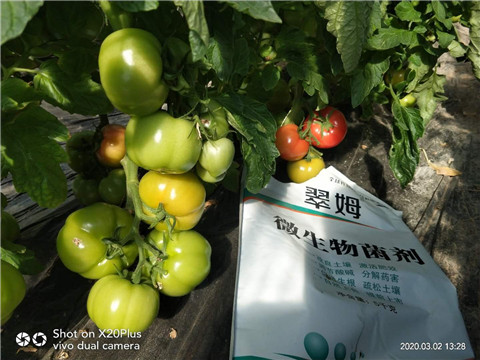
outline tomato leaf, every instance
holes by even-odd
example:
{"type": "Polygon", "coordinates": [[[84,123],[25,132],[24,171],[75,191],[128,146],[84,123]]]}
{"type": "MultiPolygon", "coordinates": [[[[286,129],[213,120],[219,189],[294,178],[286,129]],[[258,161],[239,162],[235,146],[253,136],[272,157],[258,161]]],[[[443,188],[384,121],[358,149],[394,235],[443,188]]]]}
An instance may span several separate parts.
{"type": "Polygon", "coordinates": [[[269,64],[263,69],[262,74],[262,82],[263,88],[267,91],[272,90],[277,84],[280,78],[280,70],[275,66],[271,64],[269,64]]]}
{"type": "Polygon", "coordinates": [[[444,92],[444,85],[446,81],[446,77],[443,75],[439,75],[434,72],[427,80],[417,86],[412,94],[416,97],[418,106],[420,110],[420,114],[422,117],[425,124],[431,119],[439,101],[442,101],[446,99],[446,97],[442,95],[444,92]]]}
{"type": "Polygon", "coordinates": [[[371,26],[370,21],[374,8],[377,12],[378,7],[374,7],[373,2],[339,1],[337,2],[329,2],[325,10],[325,17],[328,21],[327,26],[327,30],[337,38],[337,50],[341,57],[346,74],[352,72],[357,66],[359,62],[367,36],[371,26]]]}
{"type": "Polygon", "coordinates": [[[314,45],[307,39],[305,34],[300,30],[292,28],[285,28],[280,32],[276,39],[278,57],[284,59],[287,63],[287,70],[289,74],[293,79],[301,81],[306,93],[311,96],[317,91],[319,96],[324,103],[328,103],[328,85],[324,76],[319,73],[318,60],[315,54],[315,50],[314,45]]]}
{"type": "Polygon", "coordinates": [[[1,255],[1,259],[9,263],[19,270],[22,274],[31,275],[36,274],[43,270],[44,267],[35,256],[33,251],[29,250],[25,246],[7,241],[2,240],[1,255]]]}
{"type": "Polygon", "coordinates": [[[173,2],[177,6],[181,7],[188,25],[190,31],[189,34],[189,40],[192,51],[192,55],[193,61],[198,61],[206,54],[209,41],[209,31],[205,16],[203,2],[199,1],[191,1],[177,0],[173,2]]]}
{"type": "Polygon", "coordinates": [[[468,58],[472,63],[474,73],[477,78],[480,79],[480,2],[469,2],[470,10],[471,14],[469,19],[470,25],[470,42],[468,52],[467,54],[468,58]]]}
{"type": "Polygon", "coordinates": [[[446,18],[446,12],[445,5],[441,2],[437,0],[432,0],[431,2],[432,8],[435,14],[437,20],[440,22],[449,30],[451,29],[453,25],[451,20],[446,18]]]}
{"type": "Polygon", "coordinates": [[[421,16],[421,12],[417,11],[414,7],[411,2],[407,1],[402,1],[404,2],[399,2],[395,7],[395,12],[399,19],[403,21],[414,22],[420,22],[422,21],[421,16]]]}
{"type": "Polygon", "coordinates": [[[65,126],[57,120],[57,118],[39,106],[33,104],[16,114],[12,121],[2,122],[1,144],[2,162],[2,172],[4,164],[11,173],[13,178],[13,183],[17,192],[27,192],[31,198],[41,206],[51,208],[55,207],[65,201],[67,193],[67,184],[65,175],[60,167],[60,163],[68,161],[66,153],[58,142],[67,140],[68,132],[65,126]]]}
{"type": "Polygon", "coordinates": [[[373,59],[368,63],[362,69],[358,69],[354,72],[351,83],[351,103],[354,108],[360,105],[373,89],[383,81],[383,76],[390,66],[389,58],[385,58],[380,55],[373,59]]]}
{"type": "Polygon", "coordinates": [[[15,38],[21,34],[29,21],[38,11],[39,8],[43,5],[43,1],[1,1],[1,44],[3,44],[9,40],[15,38]]]}
{"type": "Polygon", "coordinates": [[[419,45],[418,35],[416,32],[408,30],[389,27],[391,28],[383,28],[379,29],[377,34],[368,39],[368,45],[371,49],[376,50],[386,50],[394,48],[402,44],[412,48],[419,45]]]}
{"type": "Polygon", "coordinates": [[[392,104],[392,111],[394,118],[392,137],[393,143],[389,153],[389,163],[394,175],[398,180],[402,186],[406,186],[413,178],[417,166],[419,161],[419,149],[416,141],[423,135],[424,129],[424,124],[422,118],[418,109],[405,107],[401,106],[398,100],[394,100],[392,104]]]}
{"type": "Polygon", "coordinates": [[[271,3],[271,1],[241,1],[227,0],[223,2],[225,2],[233,8],[238,11],[246,14],[256,19],[276,23],[282,23],[281,19],[276,12],[271,3]]]}
{"type": "Polygon", "coordinates": [[[231,126],[237,131],[240,136],[242,153],[245,163],[247,171],[246,180],[246,186],[249,191],[256,193],[266,186],[274,173],[276,164],[275,160],[279,154],[275,144],[276,121],[273,117],[264,104],[248,97],[231,92],[221,97],[214,99],[219,103],[230,113],[228,119],[231,126]]]}
{"type": "Polygon", "coordinates": [[[35,89],[41,93],[48,102],[72,113],[76,113],[84,115],[94,115],[108,113],[114,109],[106,96],[101,85],[93,81],[89,73],[80,73],[76,74],[66,73],[60,68],[56,61],[52,59],[45,62],[40,66],[39,72],[34,78],[34,83],[35,89]]]}
{"type": "Polygon", "coordinates": [[[1,81],[1,109],[2,113],[4,112],[17,111],[22,109],[32,102],[41,100],[41,97],[37,94],[32,86],[28,83],[18,78],[9,78],[1,81]]]}
{"type": "Polygon", "coordinates": [[[115,1],[115,5],[116,5],[126,11],[131,12],[138,12],[151,11],[157,9],[159,5],[159,1],[145,1],[138,0],[134,1],[115,1]]]}
{"type": "Polygon", "coordinates": [[[448,47],[455,38],[456,36],[452,34],[437,30],[436,33],[438,37],[438,42],[440,46],[440,47],[444,48],[448,48],[448,47]]]}

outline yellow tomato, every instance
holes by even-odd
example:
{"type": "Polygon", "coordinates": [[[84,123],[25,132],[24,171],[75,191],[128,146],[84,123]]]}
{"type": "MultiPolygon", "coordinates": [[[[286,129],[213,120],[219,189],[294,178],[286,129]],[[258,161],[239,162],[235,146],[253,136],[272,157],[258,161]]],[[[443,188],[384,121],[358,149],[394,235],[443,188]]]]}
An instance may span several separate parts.
{"type": "MultiPolygon", "coordinates": [[[[188,230],[194,227],[200,219],[204,209],[206,193],[204,186],[194,173],[190,172],[182,174],[164,174],[154,171],[150,171],[141,178],[139,185],[139,191],[140,197],[144,205],[151,208],[156,209],[161,203],[168,214],[175,216],[176,221],[175,230],[188,230]]],[[[167,230],[166,221],[162,221],[154,227],[159,230],[167,230]]],[[[148,215],[154,215],[144,206],[143,211],[148,215]]]]}

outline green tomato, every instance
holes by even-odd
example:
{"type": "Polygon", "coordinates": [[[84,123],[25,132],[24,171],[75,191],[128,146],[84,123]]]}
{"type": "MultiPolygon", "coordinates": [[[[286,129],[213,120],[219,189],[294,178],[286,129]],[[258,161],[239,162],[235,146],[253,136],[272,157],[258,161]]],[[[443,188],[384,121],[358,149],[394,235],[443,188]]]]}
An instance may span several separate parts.
{"type": "Polygon", "coordinates": [[[163,68],[161,54],[161,45],[154,35],[144,30],[133,28],[126,28],[112,33],[102,43],[99,55],[99,69],[101,82],[107,96],[114,106],[123,112],[132,115],[144,116],[155,112],[162,106],[168,96],[168,88],[162,79],[163,68]]]}
{"type": "Polygon", "coordinates": [[[79,202],[83,205],[88,205],[92,204],[101,200],[98,188],[99,184],[96,179],[88,179],[79,173],[75,178],[72,184],[72,189],[75,196],[79,202]]]}
{"type": "Polygon", "coordinates": [[[10,264],[2,260],[1,263],[1,325],[3,326],[11,317],[15,309],[22,301],[26,292],[26,285],[23,277],[19,270],[10,264]]]}
{"type": "Polygon", "coordinates": [[[416,98],[411,94],[407,94],[407,95],[399,100],[401,105],[404,107],[412,107],[414,106],[416,102],[416,98]]]}
{"type": "Polygon", "coordinates": [[[198,162],[206,170],[207,170],[212,177],[217,177],[226,172],[232,163],[235,152],[235,148],[233,142],[229,139],[225,137],[217,140],[208,140],[203,144],[201,153],[198,162]]]}
{"type": "Polygon", "coordinates": [[[200,155],[202,147],[202,143],[197,134],[194,123],[182,118],[174,118],[164,111],[159,112],[143,117],[133,116],[129,121],[126,130],[125,138],[128,157],[136,164],[145,169],[174,174],[185,173],[194,167],[200,155]]]}
{"type": "Polygon", "coordinates": [[[12,242],[16,240],[20,235],[20,228],[18,223],[14,217],[8,212],[2,210],[1,215],[1,241],[8,241],[12,242]]]}
{"type": "Polygon", "coordinates": [[[401,69],[397,70],[392,70],[386,73],[385,78],[386,83],[391,85],[394,86],[406,80],[407,73],[407,69],[401,69]]]}
{"type": "Polygon", "coordinates": [[[210,138],[215,139],[223,138],[227,135],[230,129],[227,119],[227,115],[224,109],[221,105],[214,101],[210,100],[207,106],[207,112],[200,115],[203,124],[210,138]]]}
{"type": "Polygon", "coordinates": [[[95,156],[94,131],[82,131],[74,134],[66,141],[66,150],[68,157],[68,163],[71,169],[80,174],[94,175],[102,172],[101,168],[95,156]]]}
{"type": "MultiPolygon", "coordinates": [[[[210,271],[211,263],[210,259],[211,255],[211,247],[207,240],[200,234],[193,230],[173,232],[170,237],[167,231],[159,231],[155,229],[147,235],[147,241],[153,242],[159,250],[165,249],[165,254],[169,257],[161,262],[162,268],[160,272],[156,274],[155,280],[162,294],[175,297],[187,295],[206,278],[210,271]]],[[[153,256],[150,252],[146,256],[153,256]]]]}
{"type": "Polygon", "coordinates": [[[198,163],[197,162],[195,169],[198,176],[201,180],[207,183],[213,184],[221,181],[225,178],[226,174],[226,172],[223,173],[215,177],[213,176],[204,168],[198,163]]]}
{"type": "Polygon", "coordinates": [[[108,203],[116,205],[120,205],[124,200],[126,196],[126,177],[125,173],[123,169],[115,169],[109,172],[107,177],[102,179],[99,184],[98,189],[99,194],[102,200],[108,203]]]}
{"type": "Polygon", "coordinates": [[[109,275],[97,281],[93,286],[89,293],[87,301],[87,311],[92,321],[96,324],[98,328],[103,330],[107,329],[120,331],[120,335],[127,335],[127,331],[134,332],[141,332],[147,329],[151,324],[158,314],[160,303],[159,295],[157,291],[149,285],[143,284],[134,284],[130,281],[117,275],[109,275]]]}
{"type": "Polygon", "coordinates": [[[112,239],[117,235],[122,240],[130,231],[133,219],[127,210],[105,203],[96,203],[71,213],[58,234],[56,243],[59,256],[64,265],[70,270],[90,279],[97,279],[110,274],[114,274],[133,263],[138,253],[137,247],[133,242],[122,247],[125,258],[118,254],[109,260],[107,252],[108,247],[102,240],[112,239]]]}

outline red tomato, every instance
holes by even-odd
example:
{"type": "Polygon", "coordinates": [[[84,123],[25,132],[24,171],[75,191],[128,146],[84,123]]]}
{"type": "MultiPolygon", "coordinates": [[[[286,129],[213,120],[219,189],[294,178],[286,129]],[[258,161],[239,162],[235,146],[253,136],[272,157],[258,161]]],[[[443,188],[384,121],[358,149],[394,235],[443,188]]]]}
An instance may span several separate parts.
{"type": "Polygon", "coordinates": [[[282,126],[277,130],[275,143],[280,153],[281,158],[290,161],[298,160],[304,157],[308,153],[309,147],[309,143],[305,139],[301,139],[298,130],[298,126],[294,124],[288,124],[283,126],[282,126]]]}
{"type": "Polygon", "coordinates": [[[318,148],[323,149],[331,148],[337,146],[344,139],[347,132],[347,125],[345,117],[340,111],[330,106],[328,106],[319,111],[315,111],[313,121],[310,120],[308,115],[305,121],[303,129],[305,130],[309,124],[311,122],[310,127],[311,133],[313,137],[306,139],[313,145],[318,148]]]}

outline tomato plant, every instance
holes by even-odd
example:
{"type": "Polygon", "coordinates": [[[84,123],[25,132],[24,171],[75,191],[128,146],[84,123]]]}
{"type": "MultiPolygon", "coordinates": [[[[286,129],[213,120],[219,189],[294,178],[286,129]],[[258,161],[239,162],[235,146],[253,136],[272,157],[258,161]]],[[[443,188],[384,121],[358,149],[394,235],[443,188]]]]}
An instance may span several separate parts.
{"type": "Polygon", "coordinates": [[[1,325],[4,325],[11,317],[16,307],[20,304],[24,297],[26,292],[26,286],[25,281],[21,273],[12,265],[2,260],[1,263],[1,325]]]}
{"type": "Polygon", "coordinates": [[[139,166],[148,170],[154,170],[169,173],[185,173],[194,167],[199,158],[202,147],[202,143],[194,127],[194,123],[182,118],[174,118],[164,111],[159,112],[143,117],[134,116],[129,121],[126,130],[125,139],[128,157],[139,166]]]}
{"type": "Polygon", "coordinates": [[[135,28],[127,28],[112,32],[102,43],[99,54],[99,68],[101,81],[106,94],[115,107],[128,114],[142,116],[150,114],[158,110],[164,102],[168,94],[168,88],[162,79],[163,68],[161,54],[161,44],[152,34],[144,30],[135,28]]]}
{"type": "Polygon", "coordinates": [[[120,240],[124,239],[130,232],[133,219],[127,210],[105,203],[96,203],[78,210],[70,214],[58,234],[56,243],[59,256],[64,265],[70,270],[78,273],[86,278],[97,279],[107,275],[116,273],[118,269],[122,269],[131,265],[137,256],[138,250],[135,244],[129,244],[122,246],[114,242],[116,237],[120,240]]]}
{"type": "Polygon", "coordinates": [[[165,249],[166,259],[159,262],[159,268],[154,267],[150,275],[154,276],[154,282],[158,287],[161,293],[170,296],[183,296],[188,294],[206,278],[210,271],[210,267],[211,247],[208,241],[200,234],[193,230],[174,232],[170,235],[165,231],[159,231],[155,229],[148,234],[147,241],[153,242],[158,249],[165,249]]]}
{"type": "Polygon", "coordinates": [[[309,129],[312,135],[309,139],[310,143],[316,147],[322,149],[332,148],[340,144],[346,136],[347,130],[347,123],[345,117],[342,112],[330,106],[328,106],[319,111],[315,111],[313,118],[307,117],[304,123],[304,130],[309,129]]]}
{"type": "MultiPolygon", "coordinates": [[[[245,174],[245,187],[254,194],[266,186],[275,172],[278,157],[288,160],[292,180],[302,181],[316,173],[318,160],[305,157],[311,144],[325,149],[339,144],[347,132],[346,118],[331,107],[320,111],[302,127],[297,127],[307,111],[327,106],[349,106],[366,119],[373,115],[378,105],[390,106],[392,149],[388,154],[390,167],[403,187],[412,180],[419,158],[418,140],[439,102],[445,100],[444,91],[445,76],[438,72],[438,58],[446,53],[461,61],[470,61],[475,76],[480,77],[480,45],[477,37],[480,9],[477,2],[421,1],[365,4],[351,1],[295,2],[263,2],[258,6],[240,6],[235,2],[172,1],[132,2],[19,2],[4,0],[2,4],[2,20],[10,26],[2,27],[2,109],[2,179],[11,179],[17,193],[25,193],[41,207],[54,208],[66,201],[69,189],[63,164],[68,163],[77,174],[73,186],[74,194],[88,207],[67,221],[59,236],[59,252],[66,263],[84,276],[97,277],[132,264],[134,251],[142,255],[148,246],[143,237],[141,221],[166,229],[176,219],[176,229],[190,229],[197,224],[204,209],[205,189],[195,173],[205,182],[222,182],[209,187],[223,186],[229,177],[239,180],[240,174],[245,174]],[[83,131],[70,136],[70,131],[79,126],[68,115],[60,119],[48,110],[51,106],[100,121],[96,131],[83,131]],[[208,150],[214,142],[229,143],[227,136],[238,143],[239,170],[231,171],[231,143],[218,152],[208,150]],[[115,108],[130,116],[122,143],[122,130],[106,121],[115,108]],[[470,33],[470,43],[466,43],[457,29],[461,26],[470,33]],[[113,209],[99,200],[125,205],[123,211],[113,209]],[[351,36],[351,28],[362,29],[351,36]],[[129,259],[121,261],[122,250],[129,259]],[[120,169],[109,171],[123,165],[124,179],[120,169]]],[[[14,261],[30,256],[20,244],[4,241],[1,248],[14,261]]],[[[145,261],[137,261],[137,268],[127,275],[128,280],[139,285],[145,261]]],[[[8,235],[8,218],[6,214],[2,219],[2,239],[15,239],[17,230],[8,235]]],[[[160,251],[156,256],[166,261],[166,255],[160,251]]]]}
{"type": "MultiPolygon", "coordinates": [[[[199,221],[204,209],[206,192],[204,187],[196,175],[191,172],[180,174],[162,174],[154,171],[150,171],[141,178],[139,185],[139,194],[142,201],[147,207],[144,207],[144,212],[150,216],[152,213],[152,209],[157,209],[160,203],[168,214],[175,216],[176,222],[175,229],[180,230],[188,230],[194,227],[199,221]]],[[[161,231],[167,228],[165,221],[161,221],[155,227],[161,231]]]]}
{"type": "Polygon", "coordinates": [[[159,294],[154,288],[146,284],[134,284],[130,281],[117,275],[109,275],[102,278],[95,283],[89,293],[87,301],[87,311],[90,317],[97,327],[103,330],[107,329],[116,330],[126,330],[132,333],[141,332],[147,329],[156,317],[158,313],[160,305],[159,294]]]}
{"type": "Polygon", "coordinates": [[[298,160],[302,158],[307,154],[309,147],[309,143],[304,139],[300,138],[300,135],[298,131],[298,126],[294,124],[287,124],[282,126],[277,130],[275,143],[280,153],[281,158],[288,161],[293,161],[298,160]]]}
{"type": "Polygon", "coordinates": [[[289,162],[287,164],[287,173],[290,180],[296,183],[302,183],[314,177],[319,174],[321,170],[325,169],[325,164],[323,158],[319,157],[312,157],[289,162]]]}
{"type": "Polygon", "coordinates": [[[102,136],[102,140],[100,146],[96,151],[96,155],[98,159],[101,164],[110,167],[120,167],[120,162],[125,155],[126,151],[125,146],[125,128],[123,125],[113,124],[109,124],[105,126],[101,129],[102,136]]]}

